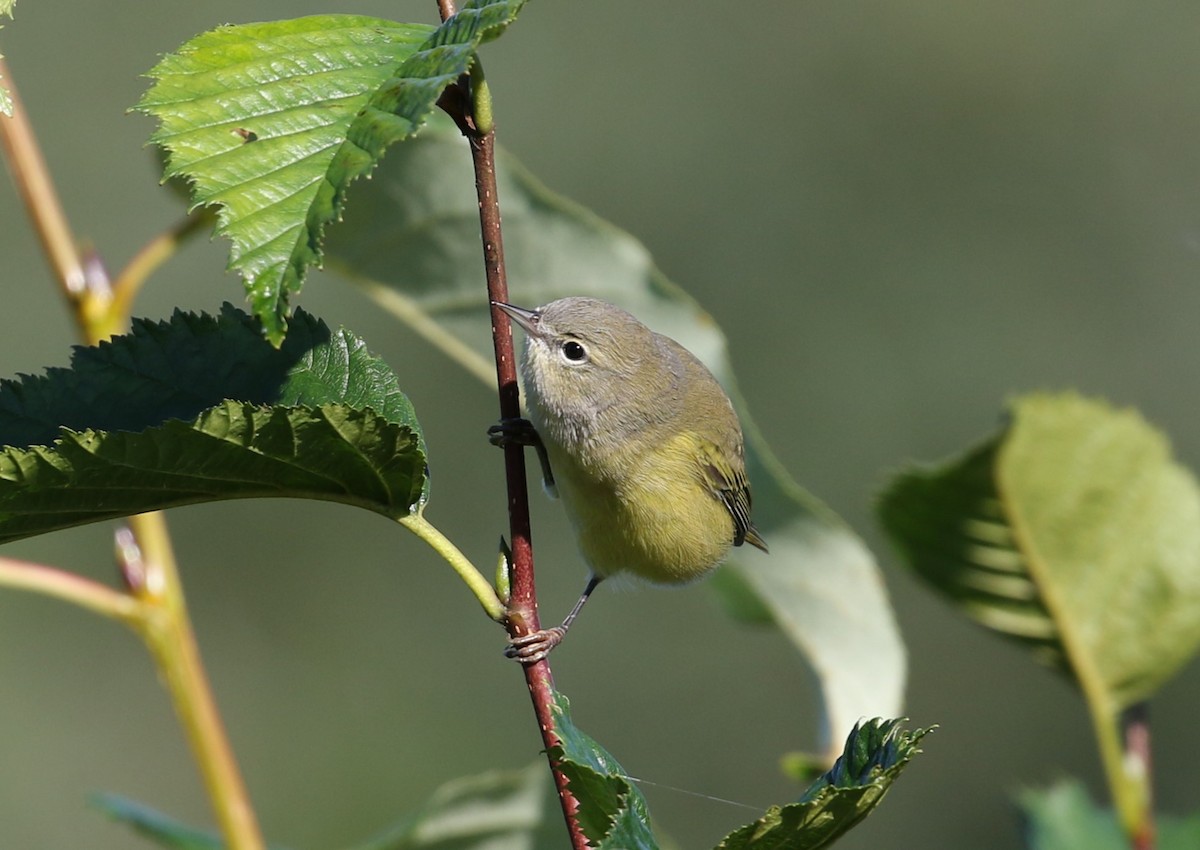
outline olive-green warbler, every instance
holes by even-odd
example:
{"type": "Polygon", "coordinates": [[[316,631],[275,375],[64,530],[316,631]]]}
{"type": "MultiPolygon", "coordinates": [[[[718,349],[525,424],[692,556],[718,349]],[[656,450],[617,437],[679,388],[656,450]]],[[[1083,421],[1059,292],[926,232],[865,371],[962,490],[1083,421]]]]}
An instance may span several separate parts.
{"type": "Polygon", "coordinates": [[[743,435],[733,405],[713,375],[694,355],[670,338],[654,332],[621,308],[593,298],[567,297],[533,311],[494,301],[527,334],[522,369],[530,419],[503,422],[490,430],[493,443],[518,442],[538,448],[547,490],[560,496],[591,572],[583,594],[561,625],[514,639],[505,653],[525,663],[537,662],[558,644],[600,580],[624,571],[654,583],[677,584],[695,580],[712,571],[732,547],[747,542],[767,552],[767,547],[751,520],[751,498],[745,470],[743,435]]]}

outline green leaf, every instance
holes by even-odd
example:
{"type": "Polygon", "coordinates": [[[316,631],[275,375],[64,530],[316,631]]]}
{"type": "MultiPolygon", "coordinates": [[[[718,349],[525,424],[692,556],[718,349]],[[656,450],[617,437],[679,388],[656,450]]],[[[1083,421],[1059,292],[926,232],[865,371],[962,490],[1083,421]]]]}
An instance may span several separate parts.
{"type": "Polygon", "coordinates": [[[563,694],[554,693],[555,732],[560,740],[560,745],[552,749],[551,755],[558,763],[580,805],[576,816],[590,846],[596,850],[654,850],[658,846],[651,831],[647,806],[640,790],[633,786],[619,763],[593,739],[574,725],[569,712],[569,702],[563,694]]]}
{"type": "MultiPolygon", "coordinates": [[[[1018,799],[1026,819],[1026,831],[1030,850],[1128,850],[1129,844],[1111,810],[1098,807],[1092,802],[1082,784],[1074,780],[1057,783],[1051,789],[1022,791],[1018,799]]],[[[1156,817],[1156,847],[1160,850],[1188,850],[1200,846],[1200,814],[1182,818],[1160,815],[1156,817]]]]}
{"type": "Polygon", "coordinates": [[[475,0],[438,28],[352,15],[323,15],[276,22],[222,27],[194,38],[165,58],[148,74],[156,81],[135,108],[161,121],[151,140],[169,151],[166,179],[183,175],[192,184],[194,205],[219,205],[217,232],[232,240],[230,267],[242,273],[252,309],[276,344],[285,334],[290,296],[299,291],[308,267],[320,263],[324,227],[341,216],[348,184],[372,170],[389,145],[413,135],[428,118],[443,90],[471,68],[478,44],[502,31],[516,16],[525,0],[475,0]]]}
{"type": "Polygon", "coordinates": [[[218,834],[188,826],[139,802],[114,794],[100,794],[92,797],[92,803],[113,819],[128,825],[137,833],[158,845],[176,850],[224,850],[225,844],[218,834]]]}
{"type": "Polygon", "coordinates": [[[1090,800],[1086,791],[1079,782],[1073,780],[1060,783],[1046,791],[1028,790],[1022,792],[1018,799],[1026,819],[1027,842],[1031,850],[1128,850],[1129,844],[1111,811],[1098,808],[1090,800]]]}
{"type": "Polygon", "coordinates": [[[321,499],[356,505],[398,519],[421,507],[428,495],[424,445],[414,411],[387,366],[368,352],[363,342],[344,330],[333,332],[312,316],[299,311],[286,344],[277,350],[262,338],[259,322],[227,305],[219,317],[178,312],[167,322],[136,321],[131,333],[90,348],[75,348],[70,369],[50,369],[45,376],[0,382],[0,483],[0,543],[93,521],[199,502],[231,498],[286,497],[321,499]]]}
{"type": "Polygon", "coordinates": [[[517,772],[494,772],[453,780],[440,787],[423,807],[380,835],[359,846],[355,850],[419,850],[424,847],[439,850],[532,850],[535,833],[542,821],[546,770],[543,762],[517,772]]]}
{"type": "Polygon", "coordinates": [[[920,751],[917,745],[930,729],[905,732],[899,728],[900,721],[875,719],[853,729],[846,741],[843,752],[830,771],[816,781],[796,803],[771,807],[760,819],[728,834],[716,850],[814,850],[828,846],[867,816],[880,801],[912,757],[920,751]]]}
{"type": "MultiPolygon", "coordinates": [[[[535,831],[541,826],[545,780],[545,763],[532,765],[522,771],[502,772],[496,771],[452,780],[439,787],[422,807],[375,838],[356,846],[355,850],[424,850],[532,850],[535,831]]],[[[139,802],[112,793],[94,796],[91,802],[115,820],[128,824],[139,834],[162,846],[179,850],[224,850],[226,845],[218,834],[188,826],[139,802]]]]}
{"type": "Polygon", "coordinates": [[[1068,393],[1029,395],[1013,402],[1009,427],[959,459],[928,469],[912,469],[895,478],[881,499],[880,517],[907,562],[923,577],[985,626],[1032,646],[1040,658],[1074,675],[1086,691],[1102,697],[1109,713],[1147,698],[1193,655],[1200,640],[1200,498],[1193,475],[1172,460],[1166,439],[1134,412],[1068,393]]]}
{"type": "MultiPolygon", "coordinates": [[[[662,275],[643,246],[627,234],[546,189],[503,150],[498,155],[498,189],[504,217],[506,259],[513,302],[536,306],[568,294],[594,295],[619,304],[687,346],[709,365],[733,395],[746,431],[756,524],[771,545],[771,555],[737,550],[730,563],[762,603],[757,607],[738,602],[739,611],[761,617],[764,608],[816,668],[823,691],[826,765],[836,756],[836,743],[860,717],[900,713],[905,667],[903,648],[877,566],[862,541],[820,502],[800,488],[774,459],[737,394],[724,338],[712,317],[662,275]]],[[[480,268],[478,209],[467,147],[452,127],[435,124],[396,151],[357,197],[350,225],[331,236],[330,259],[383,305],[494,387],[489,316],[480,268]]]]}
{"type": "MultiPolygon", "coordinates": [[[[729,834],[717,850],[813,850],[827,846],[863,819],[875,807],[918,749],[916,744],[931,730],[903,731],[899,727],[900,720],[875,720],[855,725],[833,767],[810,786],[798,802],[770,808],[760,819],[729,834]]],[[[592,848],[631,850],[656,847],[644,798],[630,783],[626,773],[612,756],[571,722],[566,696],[555,693],[555,731],[562,743],[551,752],[568,778],[570,789],[581,804],[577,817],[592,848]]]]}

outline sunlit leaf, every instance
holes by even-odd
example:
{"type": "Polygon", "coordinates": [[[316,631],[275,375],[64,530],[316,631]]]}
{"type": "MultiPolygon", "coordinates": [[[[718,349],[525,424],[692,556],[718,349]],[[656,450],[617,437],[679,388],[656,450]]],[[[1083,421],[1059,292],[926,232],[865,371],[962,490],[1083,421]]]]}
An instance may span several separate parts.
{"type": "Polygon", "coordinates": [[[983,625],[1030,645],[1040,658],[1084,681],[1114,710],[1147,698],[1191,657],[1200,643],[1200,496],[1193,475],[1172,460],[1166,439],[1135,413],[1072,394],[1036,394],[1014,401],[1005,431],[960,458],[932,468],[914,469],[897,476],[881,499],[880,516],[908,564],[983,625]]]}
{"type": "Polygon", "coordinates": [[[259,322],[229,306],[217,317],[177,312],[169,322],[136,321],[131,333],[91,348],[76,348],[70,368],[49,370],[45,376],[0,382],[0,528],[0,543],[79,524],[175,506],[230,498],[291,497],[340,501],[399,519],[421,505],[427,495],[424,446],[414,412],[391,371],[348,331],[332,331],[312,316],[299,312],[286,344],[278,350],[263,339],[259,322]]]}
{"type": "Polygon", "coordinates": [[[193,187],[194,205],[219,205],[219,232],[232,240],[230,267],[242,273],[252,309],[273,342],[284,338],[290,296],[299,290],[308,267],[320,263],[324,228],[341,216],[347,187],[357,178],[370,173],[389,145],[413,135],[428,118],[444,88],[470,69],[480,42],[501,32],[515,17],[525,0],[474,0],[439,28],[352,15],[322,15],[275,22],[225,26],[194,38],[164,58],[149,74],[156,81],[135,108],[158,118],[161,124],[151,139],[169,152],[166,178],[185,176],[193,187]]]}
{"type": "MultiPolygon", "coordinates": [[[[711,316],[662,275],[643,246],[627,234],[544,188],[512,158],[500,151],[498,173],[511,301],[536,306],[568,294],[597,296],[626,307],[657,330],[676,338],[704,360],[732,393],[745,426],[756,523],[770,544],[771,555],[737,549],[730,563],[761,601],[757,607],[740,598],[739,611],[761,615],[764,609],[804,653],[818,672],[826,714],[821,745],[832,762],[838,742],[862,716],[900,714],[905,671],[903,648],[876,563],[859,537],[817,500],[798,486],[774,459],[737,393],[723,335],[711,316]]],[[[347,227],[332,235],[330,259],[385,306],[486,381],[495,383],[490,350],[490,325],[480,255],[478,210],[467,149],[455,131],[435,124],[396,151],[358,198],[347,227]]]]}

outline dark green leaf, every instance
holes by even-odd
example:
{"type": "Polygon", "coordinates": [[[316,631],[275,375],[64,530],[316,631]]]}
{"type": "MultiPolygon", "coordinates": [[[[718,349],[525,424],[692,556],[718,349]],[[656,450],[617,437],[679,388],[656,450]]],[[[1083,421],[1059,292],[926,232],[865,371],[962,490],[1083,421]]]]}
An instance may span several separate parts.
{"type": "Polygon", "coordinates": [[[916,745],[930,729],[907,732],[900,730],[898,720],[885,721],[877,719],[855,727],[848,737],[842,755],[830,770],[810,787],[798,802],[770,808],[762,818],[731,833],[718,846],[718,850],[814,850],[828,846],[859,822],[877,805],[911,758],[920,751],[916,745]]]}
{"type": "Polygon", "coordinates": [[[95,347],[76,349],[69,369],[50,369],[45,376],[0,382],[0,492],[0,542],[84,523],[186,504],[231,498],[284,497],[323,499],[357,505],[393,517],[406,516],[428,496],[424,446],[413,409],[387,366],[368,352],[362,341],[345,331],[333,332],[309,314],[298,313],[286,345],[277,350],[263,339],[259,322],[227,305],[219,318],[176,313],[169,322],[136,321],[131,333],[95,347]]]}
{"type": "Polygon", "coordinates": [[[569,703],[564,695],[555,694],[555,731],[562,743],[551,752],[568,778],[570,789],[581,805],[576,815],[591,847],[597,850],[639,850],[657,848],[649,823],[649,815],[642,793],[631,784],[619,763],[593,739],[574,725],[569,713],[569,703]]]}
{"type": "Polygon", "coordinates": [[[439,28],[350,15],[324,15],[274,22],[222,27],[194,38],[163,59],[149,74],[156,81],[135,108],[161,120],[152,140],[170,152],[165,178],[184,176],[192,184],[194,205],[219,205],[218,232],[232,239],[230,267],[242,273],[252,307],[269,338],[278,343],[285,333],[289,297],[300,289],[308,267],[320,263],[324,227],[341,216],[348,184],[371,171],[388,146],[414,134],[428,118],[444,88],[470,69],[477,46],[513,21],[525,0],[474,0],[439,28]]]}
{"type": "MultiPolygon", "coordinates": [[[[738,397],[724,339],[714,319],[660,273],[645,248],[627,234],[547,190],[510,156],[498,153],[498,190],[504,217],[506,256],[512,302],[536,306],[568,294],[597,296],[619,304],[695,351],[730,389],[746,430],[756,523],[770,544],[771,555],[738,549],[730,564],[740,575],[739,588],[751,587],[760,600],[757,606],[738,605],[741,612],[761,617],[764,609],[811,660],[823,688],[826,728],[836,737],[822,741],[829,763],[836,754],[837,742],[861,716],[899,713],[905,672],[904,652],[877,566],[862,541],[821,503],[797,485],[775,460],[738,397]]],[[[490,384],[495,381],[490,349],[490,319],[480,270],[478,209],[467,147],[453,128],[432,124],[421,135],[399,148],[357,197],[348,226],[331,236],[329,258],[379,301],[490,384]]]]}
{"type": "Polygon", "coordinates": [[[1088,681],[1116,709],[1147,698],[1191,657],[1200,641],[1200,498],[1193,475],[1172,461],[1166,439],[1134,413],[1071,394],[1038,394],[1016,400],[1007,429],[960,458],[935,468],[909,470],[894,480],[880,502],[880,518],[910,566],[985,626],[1031,645],[1041,658],[1088,681]]]}

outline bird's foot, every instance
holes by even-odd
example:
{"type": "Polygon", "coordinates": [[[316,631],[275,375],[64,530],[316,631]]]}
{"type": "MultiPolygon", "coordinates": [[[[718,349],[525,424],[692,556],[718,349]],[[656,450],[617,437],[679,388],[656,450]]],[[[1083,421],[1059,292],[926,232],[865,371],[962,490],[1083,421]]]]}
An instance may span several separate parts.
{"type": "Polygon", "coordinates": [[[488,437],[491,444],[502,448],[509,445],[515,445],[535,448],[543,474],[543,487],[550,497],[557,498],[556,483],[545,446],[535,427],[529,420],[522,418],[507,418],[488,428],[488,437]]]}
{"type": "Polygon", "coordinates": [[[503,447],[508,445],[535,446],[540,445],[540,438],[532,423],[528,420],[523,418],[507,418],[492,426],[487,430],[489,441],[494,446],[503,447]]]}
{"type": "Polygon", "coordinates": [[[524,664],[532,664],[543,660],[565,638],[566,630],[563,626],[556,626],[551,628],[539,630],[520,637],[514,638],[504,650],[505,656],[524,664]]]}

